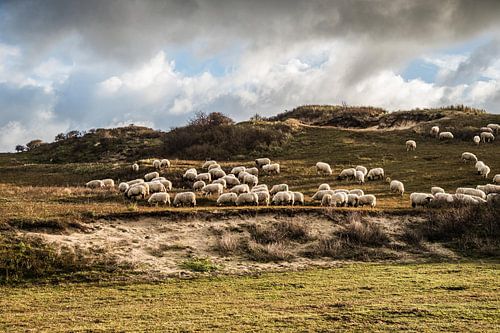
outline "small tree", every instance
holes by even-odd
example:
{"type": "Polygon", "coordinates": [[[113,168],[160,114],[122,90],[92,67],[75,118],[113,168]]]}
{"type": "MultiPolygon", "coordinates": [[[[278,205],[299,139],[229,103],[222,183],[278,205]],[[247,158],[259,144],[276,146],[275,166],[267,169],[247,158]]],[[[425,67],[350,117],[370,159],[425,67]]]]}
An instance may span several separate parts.
{"type": "Polygon", "coordinates": [[[64,140],[66,137],[64,133],[60,133],[56,135],[54,140],[57,142],[60,141],[64,140]]]}
{"type": "Polygon", "coordinates": [[[31,141],[26,144],[27,150],[31,150],[36,148],[43,144],[43,141],[39,139],[36,139],[31,141]]]}
{"type": "Polygon", "coordinates": [[[18,152],[19,154],[19,152],[23,152],[27,150],[27,147],[23,145],[16,145],[15,149],[17,153],[18,152]]]}

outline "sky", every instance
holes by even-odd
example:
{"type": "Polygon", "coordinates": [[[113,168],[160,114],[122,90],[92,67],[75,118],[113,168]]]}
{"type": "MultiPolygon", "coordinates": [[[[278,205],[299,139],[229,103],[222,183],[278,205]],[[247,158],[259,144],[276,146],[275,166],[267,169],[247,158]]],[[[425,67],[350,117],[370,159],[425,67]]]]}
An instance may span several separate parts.
{"type": "Polygon", "coordinates": [[[130,124],[143,125],[163,130],[182,125],[198,111],[225,113],[239,122],[255,114],[269,116],[306,104],[328,104],[369,105],[395,110],[463,104],[485,109],[492,113],[500,113],[500,1],[474,0],[342,0],[309,1],[287,0],[248,1],[226,0],[176,0],[168,1],[127,0],[45,1],[1,0],[0,5],[0,151],[13,151],[14,147],[36,138],[51,142],[58,133],[93,128],[122,126],[130,124]]]}

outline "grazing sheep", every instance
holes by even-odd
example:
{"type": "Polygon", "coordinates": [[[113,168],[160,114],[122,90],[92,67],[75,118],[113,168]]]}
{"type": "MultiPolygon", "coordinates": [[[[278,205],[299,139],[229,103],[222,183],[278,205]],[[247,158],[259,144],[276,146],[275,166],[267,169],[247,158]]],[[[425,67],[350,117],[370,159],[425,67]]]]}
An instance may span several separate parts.
{"type": "Polygon", "coordinates": [[[221,194],[217,200],[217,204],[218,206],[227,205],[236,205],[237,195],[236,193],[223,193],[225,194],[221,194]]]}
{"type": "Polygon", "coordinates": [[[487,195],[487,203],[491,205],[496,205],[496,206],[500,205],[500,194],[494,193],[487,195]]]}
{"type": "Polygon", "coordinates": [[[332,174],[332,170],[329,164],[322,162],[317,162],[316,165],[316,170],[318,175],[330,175],[332,174]]]}
{"type": "Polygon", "coordinates": [[[436,195],[438,193],[445,193],[445,190],[443,188],[435,186],[432,186],[431,189],[431,193],[432,195],[436,195]]]}
{"type": "Polygon", "coordinates": [[[222,169],[220,165],[216,163],[214,164],[212,164],[208,166],[208,171],[212,170],[213,169],[222,169]]]}
{"type": "Polygon", "coordinates": [[[236,176],[230,174],[223,177],[221,178],[224,179],[226,181],[226,185],[231,187],[233,186],[240,185],[240,183],[239,179],[235,177],[236,176]]]}
{"type": "Polygon", "coordinates": [[[360,189],[351,189],[353,190],[349,190],[348,194],[355,194],[359,196],[360,196],[364,195],[364,191],[360,189]]]}
{"type": "Polygon", "coordinates": [[[419,206],[424,207],[422,206],[427,206],[431,203],[434,198],[433,194],[413,192],[415,193],[411,193],[410,198],[411,205],[414,209],[415,208],[419,206]]]}
{"type": "Polygon", "coordinates": [[[391,192],[401,194],[402,197],[403,195],[405,190],[404,188],[404,184],[400,181],[396,180],[392,180],[390,183],[390,190],[391,192]]]}
{"type": "Polygon", "coordinates": [[[496,174],[493,178],[493,183],[495,183],[500,184],[500,174],[496,174]]]}
{"type": "Polygon", "coordinates": [[[441,192],[437,192],[434,196],[434,198],[433,203],[440,204],[450,204],[454,202],[454,196],[451,194],[441,192]]]}
{"type": "Polygon", "coordinates": [[[238,176],[239,173],[246,170],[246,167],[244,166],[237,166],[232,168],[230,173],[236,175],[234,176],[238,176]]]}
{"type": "Polygon", "coordinates": [[[348,202],[348,194],[344,192],[336,192],[338,193],[334,193],[333,197],[332,197],[337,206],[346,206],[348,202]]]}
{"type": "Polygon", "coordinates": [[[143,180],[145,179],[136,179],[134,180],[133,180],[126,182],[129,186],[130,186],[137,184],[146,182],[143,180]]]}
{"type": "Polygon", "coordinates": [[[494,141],[495,137],[492,133],[486,132],[481,132],[480,135],[481,140],[485,143],[494,141]]]}
{"type": "Polygon", "coordinates": [[[475,167],[479,175],[479,169],[485,165],[483,161],[478,161],[475,163],[475,167]]]}
{"type": "Polygon", "coordinates": [[[195,178],[196,181],[201,180],[205,181],[206,183],[210,183],[212,178],[210,173],[199,173],[195,178]]]}
{"type": "Polygon", "coordinates": [[[483,191],[486,195],[493,193],[500,193],[500,185],[488,184],[486,185],[478,185],[477,184],[476,189],[483,191]]]}
{"type": "Polygon", "coordinates": [[[477,162],[478,160],[475,154],[468,152],[464,152],[463,154],[462,152],[461,158],[464,163],[466,163],[470,161],[477,162]]]}
{"type": "Polygon", "coordinates": [[[205,196],[216,195],[220,195],[224,192],[222,184],[208,184],[202,188],[202,191],[205,196]]]}
{"type": "Polygon", "coordinates": [[[479,174],[484,178],[487,179],[490,172],[490,170],[489,166],[485,165],[481,166],[478,170],[479,174]]]}
{"type": "Polygon", "coordinates": [[[358,183],[359,184],[363,184],[365,182],[364,177],[365,176],[363,172],[361,171],[355,171],[355,179],[358,183]]]}
{"type": "Polygon", "coordinates": [[[406,143],[406,150],[409,151],[414,151],[416,148],[416,142],[413,140],[407,140],[406,143]]]}
{"type": "Polygon", "coordinates": [[[480,137],[476,135],[476,136],[473,137],[473,142],[477,145],[479,145],[481,140],[480,137]]]}
{"type": "Polygon", "coordinates": [[[337,193],[343,193],[348,194],[349,192],[349,190],[345,189],[336,189],[332,192],[337,193]]]}
{"type": "Polygon", "coordinates": [[[279,174],[280,172],[280,166],[278,163],[275,163],[271,164],[263,165],[262,170],[269,174],[274,173],[279,174]]]}
{"type": "Polygon", "coordinates": [[[86,187],[93,189],[99,188],[103,188],[105,186],[103,181],[101,180],[92,180],[86,183],[86,187]]]}
{"type": "Polygon", "coordinates": [[[270,191],[270,194],[273,195],[281,191],[289,191],[289,188],[287,184],[278,184],[273,186],[270,191]]]}
{"type": "Polygon", "coordinates": [[[322,197],[321,202],[321,206],[329,207],[333,205],[333,199],[332,194],[327,193],[322,197]]]}
{"type": "Polygon", "coordinates": [[[197,172],[196,169],[192,168],[193,169],[189,169],[184,173],[183,178],[189,181],[195,181],[197,176],[197,172]]]}
{"type": "Polygon", "coordinates": [[[159,170],[161,167],[161,161],[159,160],[154,160],[152,166],[153,164],[153,168],[159,170]]]}
{"type": "Polygon", "coordinates": [[[373,195],[369,194],[365,195],[367,194],[358,197],[358,206],[363,206],[367,205],[373,208],[376,206],[376,197],[373,195]]]}
{"type": "Polygon", "coordinates": [[[119,184],[118,189],[119,191],[123,193],[127,191],[129,187],[129,185],[125,182],[123,182],[119,184]]]}
{"type": "Polygon", "coordinates": [[[221,178],[217,179],[213,181],[212,180],[212,184],[220,184],[224,187],[222,188],[227,188],[227,184],[225,179],[224,178],[221,178]]]}
{"type": "Polygon", "coordinates": [[[356,169],[354,168],[350,168],[346,169],[343,169],[339,175],[337,177],[338,180],[342,180],[347,179],[347,180],[354,179],[355,177],[356,169]]]}
{"type": "Polygon", "coordinates": [[[321,201],[326,194],[328,194],[332,196],[332,198],[335,193],[333,190],[321,190],[319,191],[318,191],[313,195],[311,199],[317,201],[321,201]]]}
{"type": "Polygon", "coordinates": [[[303,193],[299,192],[291,192],[293,196],[293,200],[294,204],[297,204],[304,205],[304,197],[303,193]]]}
{"type": "Polygon", "coordinates": [[[356,166],[355,170],[358,171],[359,171],[363,172],[364,176],[366,176],[368,172],[367,168],[363,166],[359,165],[357,166],[356,166]]]}
{"type": "Polygon", "coordinates": [[[453,195],[454,201],[454,202],[458,202],[462,204],[474,205],[477,204],[481,203],[484,201],[485,203],[485,200],[479,197],[466,194],[457,193],[453,195]]]}
{"type": "Polygon", "coordinates": [[[217,162],[213,160],[207,160],[207,162],[206,160],[202,166],[203,169],[208,169],[210,165],[215,164],[217,164],[217,162]]]}
{"type": "Polygon", "coordinates": [[[258,177],[250,174],[247,174],[243,179],[243,183],[246,184],[247,184],[252,187],[258,185],[258,177]]]}
{"type": "Polygon", "coordinates": [[[196,197],[195,193],[191,192],[181,192],[176,194],[173,201],[173,205],[176,207],[181,206],[191,206],[195,207],[196,205],[196,197]]]}
{"type": "Polygon", "coordinates": [[[374,169],[370,169],[368,173],[367,178],[369,180],[384,179],[385,175],[384,169],[382,168],[372,168],[374,169]]]}
{"type": "Polygon", "coordinates": [[[271,160],[268,158],[259,158],[255,160],[255,163],[258,168],[262,168],[264,165],[268,165],[271,164],[271,160]]]}
{"type": "Polygon", "coordinates": [[[200,180],[201,181],[196,181],[193,185],[193,190],[196,191],[201,191],[204,186],[205,188],[206,184],[205,182],[200,180]]]}
{"type": "Polygon", "coordinates": [[[171,191],[172,189],[172,182],[168,180],[164,179],[153,179],[152,182],[158,182],[164,185],[166,191],[171,191]]]}
{"type": "Polygon", "coordinates": [[[325,190],[330,190],[331,188],[329,184],[325,183],[322,184],[318,187],[318,191],[325,190]]]}
{"type": "Polygon", "coordinates": [[[230,191],[230,192],[238,194],[246,193],[250,192],[249,186],[246,184],[240,184],[242,185],[237,185],[233,187],[230,191]]]}
{"type": "Polygon", "coordinates": [[[500,130],[500,125],[498,124],[488,124],[487,127],[491,128],[494,132],[495,134],[499,134],[498,133],[500,130]]]}
{"type": "Polygon", "coordinates": [[[148,182],[149,188],[150,193],[165,192],[166,192],[166,188],[165,187],[162,183],[158,182],[150,182],[149,184],[148,182]]]}
{"type": "Polygon", "coordinates": [[[258,198],[259,205],[263,205],[268,206],[270,202],[270,196],[269,192],[265,191],[257,191],[252,193],[257,194],[258,198]]]}
{"type": "Polygon", "coordinates": [[[144,177],[145,181],[149,181],[155,178],[159,177],[159,173],[157,172],[151,172],[144,175],[144,177]]]}
{"type": "Polygon", "coordinates": [[[351,193],[347,195],[347,206],[350,207],[357,207],[358,205],[359,195],[352,193],[351,193]]]}
{"type": "Polygon", "coordinates": [[[105,187],[109,187],[112,188],[116,185],[115,184],[113,179],[103,179],[102,181],[105,187]]]}
{"type": "Polygon", "coordinates": [[[246,175],[250,175],[249,173],[245,171],[241,171],[238,175],[238,181],[239,179],[240,183],[244,181],[243,180],[246,175]]]}
{"type": "Polygon", "coordinates": [[[210,169],[208,172],[210,175],[212,179],[218,179],[223,177],[227,175],[226,174],[223,170],[219,168],[214,168],[216,169],[210,169]]]}
{"type": "Polygon", "coordinates": [[[465,194],[473,196],[483,198],[481,199],[486,199],[486,193],[481,190],[473,188],[470,188],[460,187],[455,190],[456,194],[465,194]]]}
{"type": "Polygon", "coordinates": [[[430,131],[430,135],[436,137],[438,136],[440,130],[438,126],[433,126],[430,131]]]}
{"type": "Polygon", "coordinates": [[[493,129],[489,127],[481,127],[480,130],[480,132],[483,132],[494,133],[493,129]]]}
{"type": "Polygon", "coordinates": [[[439,139],[442,140],[453,139],[454,137],[452,133],[450,132],[443,132],[439,133],[439,139]]]}
{"type": "Polygon", "coordinates": [[[170,168],[171,164],[169,160],[167,159],[162,159],[160,162],[160,167],[163,168],[170,168]]]}
{"type": "Polygon", "coordinates": [[[259,203],[258,199],[258,195],[255,193],[243,193],[239,194],[236,200],[236,204],[237,206],[246,205],[253,205],[257,206],[259,203]]]}
{"type": "Polygon", "coordinates": [[[149,195],[150,193],[150,187],[148,182],[144,182],[142,183],[138,183],[130,186],[129,189],[135,187],[140,186],[144,187],[146,191],[146,195],[149,195]]]}
{"type": "Polygon", "coordinates": [[[276,205],[293,205],[294,196],[293,196],[292,192],[288,191],[280,191],[275,194],[274,195],[272,199],[272,203],[276,205]]]}
{"type": "Polygon", "coordinates": [[[262,184],[254,186],[251,190],[251,192],[260,192],[262,191],[269,192],[268,186],[265,184],[262,184]]]}
{"type": "Polygon", "coordinates": [[[132,166],[132,170],[135,172],[138,172],[139,170],[139,165],[136,163],[135,162],[132,166]]]}
{"type": "Polygon", "coordinates": [[[250,167],[252,168],[248,168],[245,170],[248,174],[252,175],[257,176],[259,175],[259,171],[258,168],[254,167],[250,167]]]}
{"type": "Polygon", "coordinates": [[[128,190],[125,193],[125,197],[137,200],[138,196],[139,197],[143,199],[148,195],[148,190],[145,184],[135,184],[137,185],[130,186],[128,190]]]}
{"type": "Polygon", "coordinates": [[[166,192],[160,192],[158,193],[153,193],[148,200],[148,203],[151,204],[156,204],[161,203],[165,205],[168,203],[169,207],[171,203],[170,200],[170,195],[166,192]]]}

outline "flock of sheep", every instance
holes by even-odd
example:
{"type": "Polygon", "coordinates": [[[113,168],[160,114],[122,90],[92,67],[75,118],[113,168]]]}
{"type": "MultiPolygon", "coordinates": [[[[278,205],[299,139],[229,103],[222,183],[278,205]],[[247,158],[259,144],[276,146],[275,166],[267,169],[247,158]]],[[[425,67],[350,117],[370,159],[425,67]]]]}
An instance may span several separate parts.
{"type": "MultiPolygon", "coordinates": [[[[150,204],[166,204],[176,206],[196,206],[196,193],[200,193],[204,196],[216,198],[217,205],[289,205],[304,204],[304,193],[289,190],[288,184],[277,184],[270,188],[265,184],[259,184],[259,173],[272,174],[280,174],[280,164],[271,162],[270,158],[257,158],[254,167],[236,166],[227,174],[215,160],[205,161],[201,167],[204,172],[199,172],[194,168],[186,170],[183,175],[183,179],[191,184],[192,191],[177,193],[171,203],[170,193],[173,184],[158,172],[172,165],[168,159],[154,160],[152,164],[156,171],[145,174],[143,178],[136,179],[120,183],[117,188],[128,199],[143,199],[147,197],[150,204]]],[[[479,185],[475,188],[458,188],[454,194],[445,193],[441,187],[431,187],[431,193],[411,193],[410,198],[411,207],[427,206],[432,202],[443,204],[458,203],[477,204],[500,199],[500,185],[479,185]]],[[[363,206],[375,207],[378,199],[372,194],[365,194],[363,190],[331,189],[329,183],[320,185],[311,199],[320,203],[320,205],[333,207],[348,206],[354,207],[363,206]]],[[[391,192],[403,195],[405,190],[403,182],[385,177],[384,169],[380,167],[369,169],[361,165],[342,170],[337,177],[338,180],[350,180],[362,185],[367,180],[387,180],[391,192]]],[[[464,152],[461,159],[465,162],[475,162],[476,172],[486,179],[491,169],[470,152],[464,152]]],[[[473,137],[475,142],[477,137],[484,142],[491,142],[500,129],[499,124],[491,124],[481,129],[481,135],[473,137]]],[[[92,188],[114,187],[114,181],[110,179],[89,181],[86,186],[92,188]]],[[[333,175],[332,168],[327,162],[316,162],[317,175],[333,175]]],[[[434,126],[429,133],[441,139],[454,138],[451,132],[439,132],[439,127],[434,126]]],[[[407,140],[406,145],[407,151],[416,150],[416,141],[407,140]]],[[[500,184],[500,173],[493,177],[493,183],[500,184]]],[[[139,172],[139,165],[136,163],[131,166],[134,172],[139,172]]]]}

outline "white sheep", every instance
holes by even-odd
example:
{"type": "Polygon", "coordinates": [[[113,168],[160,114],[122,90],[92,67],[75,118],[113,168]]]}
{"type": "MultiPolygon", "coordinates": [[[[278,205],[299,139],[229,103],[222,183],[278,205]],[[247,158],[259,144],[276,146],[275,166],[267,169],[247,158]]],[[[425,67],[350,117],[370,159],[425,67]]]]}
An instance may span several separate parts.
{"type": "MultiPolygon", "coordinates": [[[[171,191],[172,189],[172,182],[168,180],[164,179],[156,179],[156,178],[151,181],[153,182],[158,182],[164,185],[166,191],[171,191]]],[[[161,176],[160,178],[162,178],[161,176]]]]}
{"type": "Polygon", "coordinates": [[[485,165],[481,166],[478,170],[479,174],[484,178],[487,179],[490,172],[490,170],[489,166],[485,165]]]}
{"type": "Polygon", "coordinates": [[[221,178],[224,179],[226,182],[227,186],[233,186],[240,185],[240,182],[238,178],[237,179],[235,175],[232,175],[230,174],[223,177],[221,178]]]}
{"type": "Polygon", "coordinates": [[[226,176],[226,172],[219,168],[214,168],[216,169],[210,169],[208,172],[210,175],[212,179],[218,179],[223,177],[226,176]]]}
{"type": "Polygon", "coordinates": [[[361,171],[355,171],[355,179],[357,183],[358,181],[358,184],[363,184],[365,182],[364,177],[365,176],[363,172],[361,171]]]}
{"type": "Polygon", "coordinates": [[[198,174],[196,169],[192,168],[193,169],[189,169],[184,173],[183,178],[189,181],[195,181],[198,174]]]}
{"type": "Polygon", "coordinates": [[[317,162],[316,165],[316,170],[318,175],[330,175],[332,174],[332,170],[329,164],[327,163],[321,162],[317,162]]]}
{"type": "Polygon", "coordinates": [[[443,188],[435,186],[432,186],[431,189],[431,193],[432,195],[436,195],[438,193],[445,193],[445,190],[443,188]]]}
{"type": "Polygon", "coordinates": [[[433,126],[430,131],[430,135],[436,137],[438,136],[440,130],[438,126],[433,126]]]}
{"type": "Polygon", "coordinates": [[[377,201],[375,196],[370,194],[364,194],[366,195],[359,196],[358,199],[358,206],[365,206],[365,205],[369,206],[373,208],[376,206],[377,201]]]}
{"type": "Polygon", "coordinates": [[[252,168],[247,168],[245,171],[250,174],[256,176],[260,175],[259,174],[259,169],[255,167],[250,167],[252,168]]]}
{"type": "Polygon", "coordinates": [[[289,188],[287,184],[277,184],[272,187],[270,191],[270,194],[273,195],[279,192],[284,191],[289,191],[289,188]]]}
{"type": "Polygon", "coordinates": [[[322,196],[321,201],[321,206],[329,207],[333,205],[333,203],[332,194],[326,193],[326,194],[322,196]]]}
{"type": "Polygon", "coordinates": [[[191,206],[195,207],[196,205],[196,197],[195,193],[191,192],[181,192],[176,194],[173,201],[173,205],[176,207],[181,206],[191,206]]]}
{"type": "Polygon", "coordinates": [[[420,206],[421,207],[430,205],[430,204],[434,198],[432,194],[415,192],[410,194],[410,202],[412,207],[415,208],[420,206]]]}
{"type": "Polygon", "coordinates": [[[196,181],[201,180],[205,181],[206,183],[210,183],[212,179],[211,174],[209,173],[199,173],[195,178],[196,181]]]}
{"type": "Polygon", "coordinates": [[[151,182],[149,183],[148,184],[150,193],[165,192],[166,192],[166,188],[165,187],[162,183],[158,182],[151,182]]]}
{"type": "Polygon", "coordinates": [[[262,169],[264,171],[267,173],[274,173],[279,174],[280,172],[280,166],[278,163],[274,163],[272,164],[268,164],[263,166],[262,169]]]}
{"type": "Polygon", "coordinates": [[[483,191],[486,195],[493,193],[500,193],[500,185],[490,184],[486,184],[488,185],[478,185],[477,184],[476,189],[483,191]]]}
{"type": "Polygon", "coordinates": [[[269,192],[268,186],[265,184],[259,184],[261,185],[257,185],[253,187],[252,186],[251,192],[258,192],[262,191],[269,192]]]}
{"type": "Polygon", "coordinates": [[[206,196],[214,195],[218,195],[218,196],[222,194],[224,190],[222,184],[208,184],[202,188],[202,193],[206,196]]]}
{"type": "Polygon", "coordinates": [[[241,182],[239,183],[243,182],[244,177],[247,175],[249,175],[249,173],[245,171],[241,171],[238,175],[238,180],[241,182]]]}
{"type": "Polygon", "coordinates": [[[275,194],[274,195],[272,199],[272,203],[276,205],[293,205],[293,200],[294,198],[292,192],[288,191],[280,191],[275,194]]]}
{"type": "Polygon", "coordinates": [[[236,200],[236,204],[237,206],[246,205],[253,205],[257,206],[259,203],[258,199],[258,195],[255,193],[243,193],[239,194],[236,200]]]}
{"type": "Polygon", "coordinates": [[[465,194],[473,196],[483,198],[481,199],[486,199],[486,193],[479,189],[462,187],[460,187],[455,190],[456,194],[465,194]]]}
{"type": "Polygon", "coordinates": [[[193,186],[193,190],[196,191],[201,191],[204,186],[205,188],[206,184],[204,181],[201,180],[199,181],[194,182],[193,186]]]}
{"type": "Polygon", "coordinates": [[[500,174],[496,174],[493,178],[493,183],[500,184],[500,174]]]}
{"type": "Polygon", "coordinates": [[[140,184],[137,184],[129,187],[129,188],[125,193],[126,198],[136,199],[139,197],[143,199],[148,195],[148,190],[144,183],[140,184]]]}
{"type": "Polygon", "coordinates": [[[169,193],[165,192],[159,192],[157,193],[153,193],[148,200],[148,203],[151,204],[156,204],[161,203],[165,205],[168,204],[170,207],[171,202],[170,201],[170,197],[169,193]]]}
{"type": "Polygon", "coordinates": [[[496,133],[497,135],[500,130],[500,125],[498,124],[492,123],[494,124],[489,124],[486,126],[490,128],[494,131],[495,135],[496,133]]]}
{"type": "Polygon", "coordinates": [[[384,179],[385,173],[383,168],[377,167],[379,168],[374,168],[369,170],[367,177],[368,180],[384,179]]]}
{"type": "Polygon", "coordinates": [[[152,164],[154,169],[155,169],[159,170],[161,167],[161,161],[159,160],[154,160],[152,164]]]}
{"type": "Polygon", "coordinates": [[[349,190],[348,193],[349,194],[355,194],[359,196],[360,196],[364,195],[364,191],[360,189],[351,189],[353,190],[349,190]]]}
{"type": "Polygon", "coordinates": [[[344,192],[337,192],[332,196],[334,203],[335,201],[336,206],[346,206],[348,202],[348,194],[344,192]]]}
{"type": "Polygon", "coordinates": [[[118,187],[118,190],[123,193],[124,193],[128,190],[129,186],[126,182],[121,182],[118,187]]]}
{"type": "Polygon", "coordinates": [[[359,195],[352,193],[351,193],[347,195],[347,206],[353,207],[357,207],[358,205],[359,195]]]}
{"type": "Polygon", "coordinates": [[[129,189],[135,187],[144,187],[146,191],[146,195],[149,195],[150,193],[150,187],[148,182],[142,182],[144,183],[139,183],[131,185],[129,188],[129,189]]]}
{"type": "Polygon", "coordinates": [[[268,158],[257,158],[255,161],[255,163],[258,168],[262,168],[264,165],[268,165],[271,164],[271,160],[268,158]]]}
{"type": "Polygon", "coordinates": [[[212,170],[213,169],[222,169],[222,168],[219,164],[215,163],[216,164],[212,164],[208,166],[208,171],[212,170]]]}
{"type": "Polygon", "coordinates": [[[238,194],[246,193],[250,192],[249,186],[246,184],[240,184],[242,185],[237,185],[233,187],[230,191],[230,192],[238,194]]]}
{"type": "Polygon", "coordinates": [[[480,130],[480,132],[483,132],[494,133],[493,129],[489,127],[481,127],[480,130]]]}
{"type": "Polygon", "coordinates": [[[333,196],[336,193],[332,190],[322,190],[318,191],[313,195],[311,199],[317,201],[321,201],[326,194],[333,196]]]}
{"type": "Polygon", "coordinates": [[[348,194],[349,192],[349,190],[345,189],[336,189],[332,191],[335,193],[343,193],[348,194]]]}
{"type": "Polygon", "coordinates": [[[479,145],[481,140],[480,137],[476,135],[476,136],[473,137],[473,142],[477,145],[479,145]]]}
{"type": "Polygon", "coordinates": [[[86,183],[86,187],[93,189],[99,188],[103,188],[105,186],[103,181],[101,180],[92,180],[86,183]]]}
{"type": "Polygon", "coordinates": [[[217,179],[213,181],[212,180],[212,184],[220,184],[224,187],[222,188],[227,188],[227,183],[225,179],[224,178],[221,178],[217,179]]]}
{"type": "Polygon", "coordinates": [[[477,161],[475,164],[475,168],[478,174],[479,174],[479,169],[485,165],[483,161],[477,161]]]}
{"type": "Polygon", "coordinates": [[[169,160],[167,159],[162,159],[160,162],[160,167],[163,168],[170,168],[171,164],[169,160]]]}
{"type": "Polygon", "coordinates": [[[132,166],[132,170],[135,172],[138,172],[139,170],[139,165],[136,163],[135,162],[132,166]]]}
{"type": "Polygon", "coordinates": [[[254,193],[257,194],[258,198],[259,205],[263,205],[268,206],[270,202],[270,195],[268,191],[256,191],[252,193],[254,193]]]}
{"type": "Polygon", "coordinates": [[[103,179],[102,181],[105,187],[113,188],[115,185],[114,180],[112,179],[103,179]]]}
{"type": "Polygon", "coordinates": [[[203,169],[208,169],[209,166],[213,164],[217,164],[217,162],[213,160],[207,160],[207,162],[206,160],[202,166],[203,169]]]}
{"type": "Polygon", "coordinates": [[[303,193],[299,192],[292,192],[293,197],[294,205],[297,204],[304,205],[304,197],[303,193]]]}
{"type": "Polygon", "coordinates": [[[237,166],[232,168],[230,173],[236,175],[234,176],[238,176],[239,173],[246,170],[246,167],[244,166],[237,166]]]}
{"type": "Polygon", "coordinates": [[[486,200],[479,197],[466,194],[457,193],[453,195],[454,201],[454,202],[458,202],[464,204],[473,205],[478,204],[484,202],[486,202],[486,200]]]}
{"type": "Polygon", "coordinates": [[[126,183],[130,186],[140,183],[144,183],[145,182],[144,179],[133,179],[135,180],[131,180],[127,182],[126,183]]]}
{"type": "Polygon", "coordinates": [[[368,169],[366,167],[359,165],[357,166],[356,166],[355,170],[358,171],[359,171],[363,172],[364,176],[366,176],[368,172],[368,169]]]}
{"type": "Polygon", "coordinates": [[[144,175],[144,177],[145,181],[149,181],[155,178],[159,177],[159,173],[157,172],[151,172],[144,175]]]}
{"type": "Polygon", "coordinates": [[[331,188],[329,184],[325,183],[322,184],[318,187],[318,191],[325,190],[330,190],[331,188]]]}
{"type": "Polygon", "coordinates": [[[453,139],[454,137],[452,133],[450,132],[443,132],[439,133],[439,139],[442,140],[453,139]]]}
{"type": "Polygon", "coordinates": [[[404,195],[405,187],[404,189],[404,184],[400,181],[396,180],[392,180],[390,183],[390,190],[391,192],[400,194],[402,196],[404,195]]]}
{"type": "Polygon", "coordinates": [[[462,152],[461,158],[464,163],[471,162],[469,161],[477,162],[478,160],[475,154],[468,152],[464,152],[463,154],[462,152]]]}
{"type": "Polygon", "coordinates": [[[414,151],[416,148],[416,141],[412,140],[407,140],[406,143],[406,150],[409,151],[414,151]]]}
{"type": "Polygon", "coordinates": [[[494,193],[492,193],[487,195],[487,203],[491,204],[492,205],[494,204],[498,206],[499,204],[500,206],[500,194],[494,193]]]}
{"type": "Polygon", "coordinates": [[[221,194],[217,200],[217,205],[219,206],[232,204],[230,205],[236,205],[237,195],[236,193],[223,193],[225,194],[221,194]]]}
{"type": "Polygon", "coordinates": [[[494,141],[495,137],[492,133],[486,132],[481,132],[480,135],[481,140],[485,143],[494,141]]]}
{"type": "Polygon", "coordinates": [[[243,179],[243,183],[248,185],[252,187],[258,185],[258,177],[250,174],[247,174],[243,179]]]}
{"type": "Polygon", "coordinates": [[[451,194],[446,193],[442,192],[436,192],[438,193],[434,194],[434,198],[433,202],[441,204],[450,204],[454,202],[454,196],[451,194]]]}
{"type": "Polygon", "coordinates": [[[340,180],[348,179],[354,179],[355,177],[356,169],[354,168],[349,168],[347,169],[343,169],[336,179],[340,180]]]}

